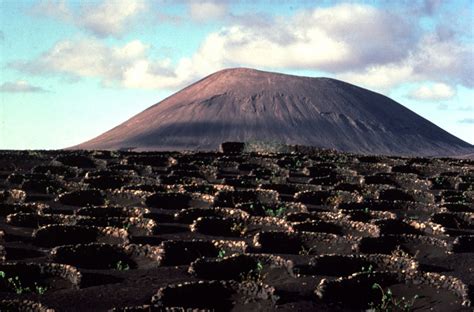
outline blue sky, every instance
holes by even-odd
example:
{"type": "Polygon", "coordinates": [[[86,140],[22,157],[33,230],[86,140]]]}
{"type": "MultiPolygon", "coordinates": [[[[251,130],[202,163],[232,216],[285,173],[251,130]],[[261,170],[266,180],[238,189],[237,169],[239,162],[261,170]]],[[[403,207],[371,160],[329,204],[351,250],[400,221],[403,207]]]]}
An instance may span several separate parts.
{"type": "Polygon", "coordinates": [[[232,67],[248,67],[314,77],[323,76],[344,80],[386,95],[467,142],[474,143],[474,0],[447,1],[437,0],[401,1],[219,1],[215,0],[189,1],[156,0],[36,1],[0,0],[0,149],[50,149],[68,147],[92,138],[115,126],[194,81],[223,68],[232,67]]]}

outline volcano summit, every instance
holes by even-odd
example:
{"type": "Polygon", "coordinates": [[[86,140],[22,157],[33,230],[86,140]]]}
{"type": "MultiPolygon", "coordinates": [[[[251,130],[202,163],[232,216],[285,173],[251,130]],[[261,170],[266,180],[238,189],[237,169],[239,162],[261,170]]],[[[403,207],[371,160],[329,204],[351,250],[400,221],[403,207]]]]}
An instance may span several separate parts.
{"type": "Polygon", "coordinates": [[[371,91],[335,79],[302,77],[243,68],[221,70],[189,86],[138,114],[122,124],[91,140],[76,146],[72,149],[115,149],[132,148],[136,150],[216,150],[223,141],[266,141],[331,148],[343,151],[367,154],[382,154],[424,156],[451,156],[474,153],[474,147],[454,136],[389,98],[371,91]]]}

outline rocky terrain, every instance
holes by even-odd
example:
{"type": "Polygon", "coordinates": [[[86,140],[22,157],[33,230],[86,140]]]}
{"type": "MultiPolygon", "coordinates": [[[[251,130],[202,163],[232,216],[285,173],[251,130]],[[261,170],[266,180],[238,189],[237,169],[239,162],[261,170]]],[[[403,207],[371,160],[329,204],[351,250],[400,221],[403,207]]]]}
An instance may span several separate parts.
{"type": "Polygon", "coordinates": [[[217,149],[222,141],[261,141],[312,146],[356,153],[419,156],[454,156],[474,154],[474,147],[450,134],[396,102],[380,94],[335,79],[302,77],[241,68],[218,71],[187,87],[98,137],[72,148],[94,150],[98,149],[147,151],[194,150],[208,151],[217,149]]]}
{"type": "Polygon", "coordinates": [[[0,311],[188,311],[340,311],[466,311],[472,311],[474,276],[474,164],[472,160],[445,158],[409,158],[390,156],[372,156],[293,147],[275,152],[253,149],[239,143],[225,143],[221,152],[150,152],[146,153],[106,151],[0,151],[0,311]]]}

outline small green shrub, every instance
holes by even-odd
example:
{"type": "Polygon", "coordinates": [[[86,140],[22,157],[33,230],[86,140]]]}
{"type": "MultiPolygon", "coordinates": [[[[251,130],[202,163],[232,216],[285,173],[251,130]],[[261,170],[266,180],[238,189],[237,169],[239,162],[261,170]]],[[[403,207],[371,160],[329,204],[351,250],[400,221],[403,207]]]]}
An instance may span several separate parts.
{"type": "Polygon", "coordinates": [[[124,262],[120,260],[116,263],[115,268],[116,270],[123,271],[127,271],[131,268],[130,267],[127,263],[124,263],[124,262]]]}
{"type": "Polygon", "coordinates": [[[32,291],[30,287],[24,287],[19,277],[20,276],[11,277],[7,277],[6,273],[4,271],[0,271],[0,278],[6,280],[7,284],[7,286],[13,290],[17,295],[20,295],[25,293],[34,292],[40,295],[43,295],[48,289],[48,287],[39,285],[36,282],[34,283],[35,287],[32,291]]]}
{"type": "Polygon", "coordinates": [[[272,217],[281,217],[285,215],[286,209],[284,206],[281,206],[274,210],[270,208],[266,209],[265,212],[266,215],[272,217]]]}
{"type": "Polygon", "coordinates": [[[395,298],[391,290],[387,288],[386,292],[379,283],[375,283],[371,286],[373,290],[379,290],[382,296],[382,298],[379,304],[371,303],[369,305],[370,308],[369,311],[378,312],[392,312],[399,311],[408,312],[413,311],[413,307],[415,300],[420,296],[416,295],[410,300],[409,300],[404,297],[400,299],[395,298]]]}
{"type": "Polygon", "coordinates": [[[218,253],[218,256],[216,257],[220,258],[224,258],[226,254],[226,251],[222,249],[220,249],[218,253]]]}
{"type": "Polygon", "coordinates": [[[256,263],[256,267],[245,274],[243,272],[240,276],[241,280],[244,282],[254,282],[258,284],[263,284],[263,281],[266,275],[267,274],[263,274],[263,265],[260,261],[256,263]]]}

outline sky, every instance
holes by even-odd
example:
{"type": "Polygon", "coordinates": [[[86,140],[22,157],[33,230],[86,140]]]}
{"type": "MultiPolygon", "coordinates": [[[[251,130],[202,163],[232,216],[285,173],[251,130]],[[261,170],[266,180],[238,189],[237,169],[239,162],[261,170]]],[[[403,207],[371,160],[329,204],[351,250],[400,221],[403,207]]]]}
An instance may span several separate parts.
{"type": "Polygon", "coordinates": [[[449,132],[474,145],[474,0],[421,0],[313,1],[205,0],[201,1],[141,0],[54,1],[0,0],[0,149],[53,149],[69,147],[97,136],[193,82],[221,69],[232,67],[244,67],[312,77],[329,77],[346,81],[386,95],[449,132]]]}

